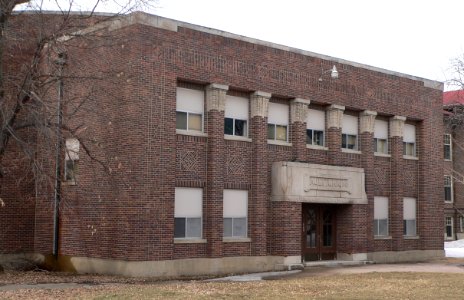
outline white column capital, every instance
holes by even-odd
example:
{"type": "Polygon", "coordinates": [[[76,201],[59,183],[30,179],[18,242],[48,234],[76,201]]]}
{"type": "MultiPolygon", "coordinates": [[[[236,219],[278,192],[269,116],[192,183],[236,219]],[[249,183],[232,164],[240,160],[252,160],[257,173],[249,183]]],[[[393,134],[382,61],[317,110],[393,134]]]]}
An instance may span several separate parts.
{"type": "Polygon", "coordinates": [[[360,132],[363,133],[365,132],[370,133],[374,133],[375,117],[376,119],[377,112],[373,111],[365,110],[361,112],[360,113],[360,132]]]}
{"type": "Polygon", "coordinates": [[[298,122],[304,123],[306,120],[309,111],[308,106],[310,104],[310,100],[303,99],[299,98],[294,98],[296,99],[291,100],[290,111],[291,123],[298,122]]]}
{"type": "Polygon", "coordinates": [[[251,95],[251,118],[258,116],[264,118],[268,116],[268,109],[269,99],[271,98],[271,94],[265,92],[257,91],[252,94],[251,95]]]}
{"type": "Polygon", "coordinates": [[[206,87],[206,107],[208,112],[212,110],[223,111],[221,112],[225,111],[225,104],[226,94],[229,87],[225,85],[213,83],[206,87]]]}
{"type": "Polygon", "coordinates": [[[406,118],[407,117],[401,116],[394,116],[390,118],[390,137],[403,137],[404,131],[404,126],[406,118]]]}
{"type": "Polygon", "coordinates": [[[328,128],[341,128],[343,115],[345,108],[345,106],[338,105],[332,104],[327,109],[327,120],[328,128]]]}

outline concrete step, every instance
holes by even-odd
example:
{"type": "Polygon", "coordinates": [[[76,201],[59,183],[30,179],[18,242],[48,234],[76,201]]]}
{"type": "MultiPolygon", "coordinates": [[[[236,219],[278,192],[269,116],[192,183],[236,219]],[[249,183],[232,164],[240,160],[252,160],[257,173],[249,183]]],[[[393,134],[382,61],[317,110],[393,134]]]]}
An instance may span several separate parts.
{"type": "Polygon", "coordinates": [[[312,261],[304,262],[304,266],[305,268],[316,267],[331,267],[350,266],[356,266],[370,264],[374,264],[374,262],[372,261],[352,261],[332,260],[327,260],[325,261],[312,261]]]}

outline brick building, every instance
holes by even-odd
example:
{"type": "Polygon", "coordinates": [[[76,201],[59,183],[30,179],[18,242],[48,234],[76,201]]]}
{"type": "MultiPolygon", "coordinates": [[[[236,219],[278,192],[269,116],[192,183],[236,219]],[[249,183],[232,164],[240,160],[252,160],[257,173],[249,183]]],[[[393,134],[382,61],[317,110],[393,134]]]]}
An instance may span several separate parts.
{"type": "Polygon", "coordinates": [[[462,123],[462,108],[464,101],[464,96],[463,91],[449,91],[443,93],[444,119],[445,126],[444,145],[444,200],[445,204],[444,209],[445,214],[444,221],[444,235],[446,240],[463,239],[464,235],[464,167],[463,163],[464,139],[462,123]]]}
{"type": "MultiPolygon", "coordinates": [[[[442,83],[429,80],[142,13],[135,13],[94,29],[123,38],[120,43],[87,51],[72,46],[102,44],[99,40],[66,39],[68,62],[63,72],[72,73],[78,60],[80,69],[93,74],[118,69],[111,83],[105,82],[92,91],[94,101],[84,103],[75,118],[67,121],[70,127],[86,124],[75,136],[66,136],[64,165],[58,253],[63,266],[82,272],[116,273],[130,275],[186,275],[271,270],[313,260],[370,260],[380,262],[411,261],[443,256],[443,197],[441,184],[443,175],[443,147],[442,83]],[[95,162],[95,157],[107,164],[109,172],[95,162]],[[83,150],[83,141],[93,141],[86,146],[88,152],[83,150]]],[[[36,185],[33,232],[27,251],[46,256],[52,252],[53,215],[50,204],[52,190],[36,185]]],[[[65,98],[85,92],[86,86],[70,80],[64,82],[65,98]]],[[[41,147],[43,157],[54,154],[41,147]]],[[[4,239],[0,245],[7,245],[10,240],[4,239]]]]}

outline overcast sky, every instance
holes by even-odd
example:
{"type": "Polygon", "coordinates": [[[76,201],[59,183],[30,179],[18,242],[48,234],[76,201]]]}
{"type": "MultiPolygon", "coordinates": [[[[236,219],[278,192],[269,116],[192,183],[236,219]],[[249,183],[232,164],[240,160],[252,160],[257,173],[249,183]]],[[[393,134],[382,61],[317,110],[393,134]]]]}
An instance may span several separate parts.
{"type": "MultiPolygon", "coordinates": [[[[154,8],[149,9],[150,13],[276,43],[340,58],[438,81],[444,81],[451,76],[449,72],[451,59],[461,56],[464,52],[464,40],[462,36],[464,5],[464,0],[391,0],[387,1],[361,0],[278,0],[158,0],[154,8]]],[[[91,0],[73,1],[79,4],[81,9],[87,9],[86,2],[95,3],[91,0]]],[[[101,7],[100,10],[108,10],[108,7],[101,7]]]]}

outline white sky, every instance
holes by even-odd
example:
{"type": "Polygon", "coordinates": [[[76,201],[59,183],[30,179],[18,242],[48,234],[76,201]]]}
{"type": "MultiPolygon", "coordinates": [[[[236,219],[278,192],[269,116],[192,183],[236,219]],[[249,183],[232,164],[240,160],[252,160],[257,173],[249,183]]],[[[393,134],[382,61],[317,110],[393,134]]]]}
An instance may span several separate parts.
{"type": "MultiPolygon", "coordinates": [[[[147,12],[183,21],[306,50],[438,81],[444,81],[451,76],[449,72],[451,59],[461,56],[464,52],[464,39],[461,35],[463,24],[464,0],[348,0],[232,0],[158,0],[156,4],[147,12]]],[[[94,3],[95,0],[73,1],[79,4],[82,9],[88,9],[85,3],[94,3]]],[[[109,10],[106,6],[99,10],[109,10]]]]}

